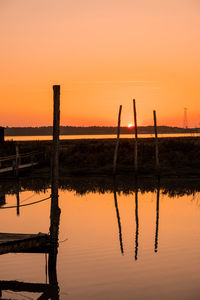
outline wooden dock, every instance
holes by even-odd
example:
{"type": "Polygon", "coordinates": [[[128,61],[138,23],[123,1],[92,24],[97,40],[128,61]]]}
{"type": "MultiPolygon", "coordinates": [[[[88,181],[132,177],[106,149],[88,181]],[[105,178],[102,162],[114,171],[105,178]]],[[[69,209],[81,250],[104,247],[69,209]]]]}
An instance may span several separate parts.
{"type": "Polygon", "coordinates": [[[18,252],[25,253],[48,253],[50,248],[50,236],[47,234],[42,233],[34,234],[28,234],[4,233],[0,233],[0,255],[8,253],[20,253],[18,252]]]}
{"type": "MultiPolygon", "coordinates": [[[[36,161],[35,163],[31,163],[23,164],[18,166],[18,169],[23,169],[31,167],[38,165],[38,164],[36,161]]],[[[9,167],[3,168],[0,169],[0,173],[12,172],[13,170],[13,166],[9,167]]]]}

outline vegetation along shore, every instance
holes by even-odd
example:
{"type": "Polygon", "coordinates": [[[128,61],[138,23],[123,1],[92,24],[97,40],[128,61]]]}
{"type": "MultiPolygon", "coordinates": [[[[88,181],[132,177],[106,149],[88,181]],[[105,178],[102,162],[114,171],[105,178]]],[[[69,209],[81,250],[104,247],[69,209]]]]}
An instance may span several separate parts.
{"type": "MultiPolygon", "coordinates": [[[[81,175],[85,174],[92,175],[112,175],[113,167],[113,159],[116,142],[116,139],[90,139],[86,140],[64,140],[60,141],[60,152],[59,156],[60,164],[60,176],[71,175],[81,175]]],[[[160,172],[162,176],[173,175],[177,176],[186,175],[196,176],[200,174],[200,139],[197,137],[177,137],[175,138],[160,138],[158,142],[159,152],[160,172]]],[[[51,161],[52,141],[22,141],[18,142],[19,154],[22,155],[22,159],[26,164],[26,153],[32,153],[32,159],[36,164],[31,170],[27,170],[28,173],[49,176],[51,161]]],[[[147,176],[158,173],[155,169],[155,143],[154,139],[138,139],[138,174],[147,176]]],[[[134,139],[120,139],[116,174],[134,174],[134,139]]],[[[0,157],[13,157],[16,153],[16,142],[12,141],[5,141],[0,148],[0,157]]],[[[8,161],[1,161],[1,168],[7,166],[8,161]]],[[[5,177],[5,174],[0,175],[5,177]]]]}

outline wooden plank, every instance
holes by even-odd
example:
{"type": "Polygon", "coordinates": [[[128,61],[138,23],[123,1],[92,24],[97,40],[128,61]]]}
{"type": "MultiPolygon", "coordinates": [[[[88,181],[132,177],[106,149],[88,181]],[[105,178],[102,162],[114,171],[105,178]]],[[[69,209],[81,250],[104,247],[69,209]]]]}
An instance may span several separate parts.
{"type": "Polygon", "coordinates": [[[4,233],[0,233],[0,255],[3,254],[11,252],[13,253],[22,252],[29,252],[37,253],[37,252],[41,253],[46,253],[47,251],[47,247],[50,247],[50,236],[46,234],[38,233],[40,234],[20,234],[4,233]],[[44,251],[41,250],[44,249],[44,251]]]}
{"type": "MultiPolygon", "coordinates": [[[[39,164],[36,162],[34,163],[29,163],[21,165],[18,166],[19,170],[20,169],[31,167],[39,164]]],[[[0,173],[10,172],[13,171],[13,165],[12,167],[8,167],[6,168],[0,169],[0,173]]]]}
{"type": "Polygon", "coordinates": [[[32,283],[28,283],[16,281],[0,281],[0,290],[9,290],[17,292],[22,292],[41,293],[45,292],[50,290],[50,286],[47,284],[32,283]]]}

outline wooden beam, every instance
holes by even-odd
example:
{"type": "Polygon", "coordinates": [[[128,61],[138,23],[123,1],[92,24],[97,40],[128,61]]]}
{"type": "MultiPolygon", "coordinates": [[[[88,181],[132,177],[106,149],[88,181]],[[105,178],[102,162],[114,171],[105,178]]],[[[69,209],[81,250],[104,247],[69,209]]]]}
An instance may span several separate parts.
{"type": "Polygon", "coordinates": [[[22,252],[30,252],[30,249],[36,249],[42,247],[47,247],[47,245],[50,245],[50,239],[49,235],[40,233],[38,234],[20,234],[4,233],[0,233],[0,255],[11,252],[13,253],[22,252]]]}
{"type": "Polygon", "coordinates": [[[133,104],[134,120],[135,136],[135,146],[134,161],[134,165],[135,171],[137,174],[138,168],[138,140],[137,125],[137,118],[136,103],[134,98],[133,100],[133,104]]]}
{"type": "Polygon", "coordinates": [[[0,281],[0,290],[9,290],[17,292],[25,292],[40,293],[48,291],[50,288],[51,287],[47,284],[32,283],[28,283],[16,281],[0,281]]]}

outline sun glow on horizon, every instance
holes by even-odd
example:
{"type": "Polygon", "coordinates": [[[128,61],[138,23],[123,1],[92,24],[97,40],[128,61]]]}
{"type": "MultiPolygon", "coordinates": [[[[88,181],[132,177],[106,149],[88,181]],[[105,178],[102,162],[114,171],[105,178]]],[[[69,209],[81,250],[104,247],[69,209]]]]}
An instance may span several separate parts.
{"type": "Polygon", "coordinates": [[[134,126],[131,122],[129,125],[128,123],[128,128],[130,128],[134,127],[134,126]]]}

